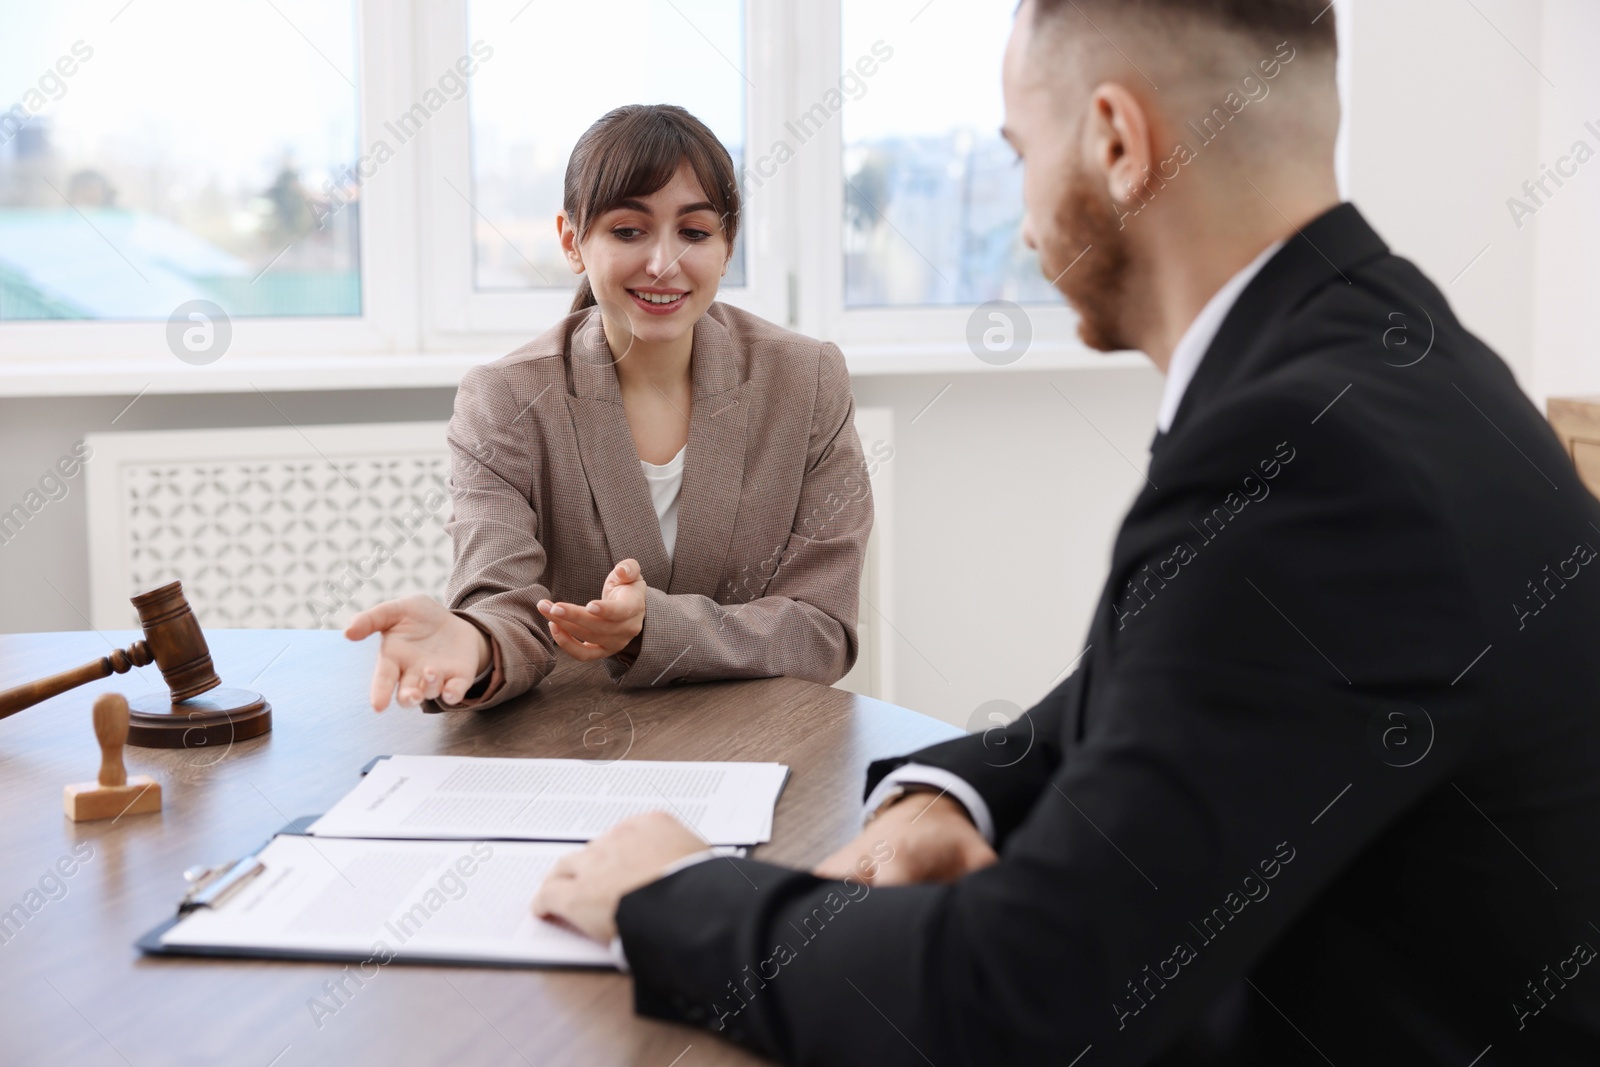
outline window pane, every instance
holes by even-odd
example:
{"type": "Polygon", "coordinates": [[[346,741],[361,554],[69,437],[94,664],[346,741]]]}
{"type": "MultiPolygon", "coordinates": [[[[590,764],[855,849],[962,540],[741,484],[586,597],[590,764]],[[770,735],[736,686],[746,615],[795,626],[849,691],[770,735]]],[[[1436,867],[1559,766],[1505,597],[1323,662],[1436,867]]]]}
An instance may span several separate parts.
{"type": "Polygon", "coordinates": [[[357,91],[356,0],[274,0],[273,4],[224,4],[211,0],[164,0],[130,5],[74,3],[9,4],[0,38],[0,169],[0,319],[167,319],[189,300],[211,300],[232,317],[360,315],[357,91]]]}
{"type": "MultiPolygon", "coordinates": [[[[471,84],[475,284],[480,291],[575,287],[577,281],[560,253],[555,226],[567,160],[578,137],[607,111],[629,103],[679,104],[704,122],[728,148],[738,174],[743,172],[746,97],[743,0],[540,0],[469,0],[470,38],[492,41],[496,51],[471,84]]],[[[746,284],[741,236],[723,286],[736,287],[746,284]]]]}
{"type": "Polygon", "coordinates": [[[999,131],[1003,118],[999,68],[1015,5],[931,3],[927,0],[842,0],[842,71],[848,98],[842,109],[844,191],[843,250],[846,307],[970,304],[996,299],[1056,302],[1033,254],[1021,244],[1021,171],[999,131]]]}

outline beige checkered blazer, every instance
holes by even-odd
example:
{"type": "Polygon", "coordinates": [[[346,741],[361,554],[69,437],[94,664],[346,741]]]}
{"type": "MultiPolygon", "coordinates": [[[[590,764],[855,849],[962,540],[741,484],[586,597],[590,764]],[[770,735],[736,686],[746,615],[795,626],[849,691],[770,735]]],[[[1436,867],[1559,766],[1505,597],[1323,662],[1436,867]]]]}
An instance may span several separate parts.
{"type": "Polygon", "coordinates": [[[873,509],[847,372],[839,348],[790,332],[736,308],[715,302],[694,327],[691,369],[693,399],[674,559],[670,564],[623,408],[619,386],[597,310],[579,312],[500,360],[469,371],[459,388],[449,431],[453,514],[447,526],[456,553],[447,604],[490,636],[495,665],[487,690],[461,707],[488,707],[531,689],[553,668],[558,652],[535,605],[543,598],[583,604],[599,596],[608,570],[625,557],[638,559],[649,591],[641,647],[629,663],[616,656],[603,661],[614,679],[625,686],[650,686],[682,681],[790,675],[830,684],[855,663],[858,587],[873,509]]]}

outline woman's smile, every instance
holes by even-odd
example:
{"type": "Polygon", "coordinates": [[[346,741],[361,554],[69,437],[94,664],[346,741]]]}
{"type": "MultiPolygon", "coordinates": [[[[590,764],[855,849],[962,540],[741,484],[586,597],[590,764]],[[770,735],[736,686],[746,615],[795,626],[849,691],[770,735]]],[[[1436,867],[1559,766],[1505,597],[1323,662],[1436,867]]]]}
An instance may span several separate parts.
{"type": "Polygon", "coordinates": [[[650,315],[671,315],[686,305],[686,298],[689,294],[687,290],[673,289],[646,288],[640,287],[626,290],[636,305],[650,315]]]}

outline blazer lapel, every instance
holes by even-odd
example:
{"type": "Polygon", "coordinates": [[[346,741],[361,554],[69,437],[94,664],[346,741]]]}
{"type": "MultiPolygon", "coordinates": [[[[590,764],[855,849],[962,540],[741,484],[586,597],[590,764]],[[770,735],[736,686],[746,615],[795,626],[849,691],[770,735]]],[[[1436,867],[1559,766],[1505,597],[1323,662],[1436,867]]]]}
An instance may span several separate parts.
{"type": "Polygon", "coordinates": [[[1279,323],[1324,285],[1350,285],[1349,274],[1363,263],[1387,254],[1389,249],[1352,203],[1343,203],[1321,215],[1285,244],[1252,280],[1231,309],[1185,392],[1171,427],[1158,446],[1177,433],[1195,410],[1244,381],[1266,372],[1269,368],[1257,366],[1262,345],[1271,339],[1279,323]]]}
{"type": "Polygon", "coordinates": [[[569,365],[573,390],[568,399],[579,455],[612,557],[606,569],[625,558],[637,558],[647,585],[666,589],[672,573],[651,498],[623,408],[613,360],[601,328],[598,309],[572,333],[569,365]]]}
{"type": "Polygon", "coordinates": [[[679,512],[679,522],[669,592],[714,595],[723,577],[742,492],[751,382],[741,381],[743,368],[731,335],[712,313],[717,305],[695,324],[691,367],[693,404],[679,512]]]}

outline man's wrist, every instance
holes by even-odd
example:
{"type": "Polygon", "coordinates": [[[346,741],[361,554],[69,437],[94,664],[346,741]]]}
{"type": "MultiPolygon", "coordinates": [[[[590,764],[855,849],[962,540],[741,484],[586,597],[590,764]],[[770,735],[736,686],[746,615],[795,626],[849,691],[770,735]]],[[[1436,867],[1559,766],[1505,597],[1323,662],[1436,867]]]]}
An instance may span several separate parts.
{"type": "Polygon", "coordinates": [[[881,808],[891,793],[898,793],[900,787],[915,786],[943,793],[962,808],[965,815],[986,841],[993,845],[996,840],[994,823],[988,807],[982,796],[968,781],[947,770],[912,761],[902,765],[889,773],[872,789],[864,802],[864,816],[881,808]]]}
{"type": "Polygon", "coordinates": [[[663,879],[687,868],[718,857],[719,853],[714,848],[708,847],[679,858],[663,867],[652,881],[663,879]]]}
{"type": "Polygon", "coordinates": [[[901,802],[919,795],[931,795],[935,800],[946,791],[924,783],[903,783],[895,785],[880,803],[868,816],[866,821],[870,822],[901,802]]]}

